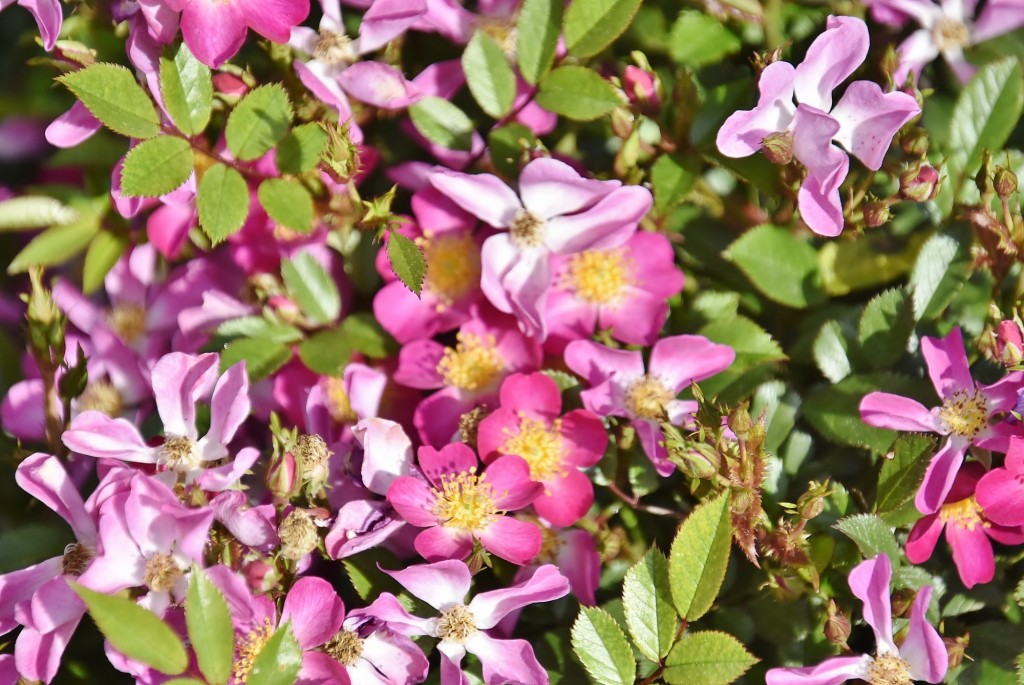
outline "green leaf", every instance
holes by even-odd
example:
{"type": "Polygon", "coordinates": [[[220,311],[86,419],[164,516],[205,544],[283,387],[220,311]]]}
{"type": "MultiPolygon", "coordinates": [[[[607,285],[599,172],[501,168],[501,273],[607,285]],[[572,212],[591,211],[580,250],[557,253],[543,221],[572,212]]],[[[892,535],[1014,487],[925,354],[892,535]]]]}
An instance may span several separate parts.
{"type": "Polygon", "coordinates": [[[673,603],[680,616],[690,622],[696,621],[708,611],[716,598],[724,578],[730,554],[732,533],[730,513],[730,497],[727,491],[697,506],[681,525],[672,544],[669,561],[669,570],[673,603]]]}
{"type": "Polygon", "coordinates": [[[815,339],[813,346],[813,353],[815,361],[824,376],[836,384],[851,373],[851,365],[848,356],[848,345],[841,326],[836,320],[830,320],[824,324],[815,339]]]}
{"type": "Polygon", "coordinates": [[[703,12],[692,10],[681,12],[672,28],[669,39],[671,57],[677,62],[694,69],[722,61],[725,57],[739,52],[742,46],[741,40],[717,19],[703,12]]]}
{"type": "Polygon", "coordinates": [[[311,370],[319,374],[327,376],[340,376],[351,358],[352,352],[347,337],[340,326],[317,332],[300,343],[298,353],[301,361],[311,370]]]}
{"type": "Polygon", "coordinates": [[[729,246],[724,256],[737,265],[759,291],[767,297],[781,304],[795,308],[803,308],[824,302],[825,295],[815,250],[808,242],[795,236],[786,229],[770,225],[762,225],[746,232],[729,246]]]}
{"type": "Polygon", "coordinates": [[[550,68],[553,62],[561,29],[564,4],[561,0],[525,0],[520,7],[517,23],[517,43],[516,48],[518,65],[523,78],[532,85],[536,84],[539,80],[550,68]]]}
{"type": "Polygon", "coordinates": [[[247,183],[238,171],[223,164],[218,163],[206,170],[199,181],[196,201],[200,224],[215,246],[240,229],[248,216],[249,206],[249,192],[247,183]]]}
{"type": "Polygon", "coordinates": [[[857,514],[841,519],[833,526],[855,542],[865,558],[870,558],[882,553],[888,556],[894,568],[898,568],[900,561],[900,549],[890,526],[883,521],[879,516],[872,514],[857,514]]]}
{"type": "Polygon", "coordinates": [[[693,187],[697,179],[697,175],[685,167],[677,157],[670,155],[661,155],[651,167],[650,173],[654,196],[654,203],[657,210],[663,212],[681,203],[686,195],[693,187]]]}
{"type": "Polygon", "coordinates": [[[497,120],[508,113],[512,106],[516,91],[516,79],[504,51],[492,37],[483,31],[478,30],[467,45],[462,56],[461,62],[470,92],[483,111],[497,120]]]}
{"type": "Polygon", "coordinates": [[[8,273],[13,274],[27,271],[30,266],[49,266],[65,262],[84,250],[99,230],[99,222],[93,218],[79,221],[70,225],[58,226],[48,229],[36,236],[16,255],[7,268],[8,273]]]}
{"type": "Polygon", "coordinates": [[[418,296],[421,292],[427,266],[425,258],[419,247],[409,238],[396,231],[390,231],[386,250],[390,266],[396,275],[406,287],[418,296]]]}
{"type": "Polygon", "coordinates": [[[468,151],[472,145],[473,123],[463,111],[447,100],[431,96],[422,99],[408,108],[411,120],[418,132],[430,141],[447,149],[468,151]]]}
{"type": "Polygon", "coordinates": [[[883,459],[878,482],[875,509],[878,513],[894,512],[913,499],[922,481],[935,449],[936,441],[932,436],[917,434],[903,434],[896,440],[892,459],[883,459]]]}
{"type": "Polygon", "coordinates": [[[46,226],[66,225],[75,222],[80,216],[74,208],[65,205],[57,199],[49,197],[25,195],[0,201],[0,232],[29,230],[46,226]]]}
{"type": "Polygon", "coordinates": [[[698,631],[686,633],[667,657],[663,674],[663,678],[668,685],[729,685],[737,680],[759,661],[733,636],[720,631],[698,631]]]}
{"type": "Polygon", "coordinates": [[[314,203],[309,191],[298,181],[275,178],[268,178],[261,183],[258,190],[258,200],[271,219],[284,227],[304,233],[311,232],[314,216],[314,203]]]}
{"type": "Polygon", "coordinates": [[[86,252],[83,269],[83,293],[88,294],[94,293],[103,284],[105,277],[127,249],[128,241],[125,236],[107,231],[99,231],[91,241],[86,252]]]}
{"type": "Polygon", "coordinates": [[[337,286],[321,264],[308,252],[304,252],[291,259],[283,260],[281,264],[282,279],[289,294],[305,315],[318,324],[327,324],[336,320],[340,313],[341,301],[337,286]]]}
{"type": "Polygon", "coordinates": [[[981,67],[961,93],[953,111],[950,122],[949,155],[946,168],[952,182],[950,198],[954,199],[965,181],[980,167],[983,150],[988,149],[994,152],[1000,150],[1017,124],[1024,109],[1024,78],[1017,58],[1007,58],[1000,61],[987,64],[981,67]]]}
{"type": "Polygon", "coordinates": [[[622,103],[620,96],[611,84],[594,71],[585,67],[571,65],[558,68],[545,74],[539,82],[539,90],[536,97],[537,104],[547,110],[574,120],[586,121],[596,119],[607,114],[622,103]]]}
{"type": "Polygon", "coordinates": [[[177,137],[162,135],[139,143],[126,155],[121,173],[121,188],[124,195],[130,197],[158,197],[171,192],[187,181],[194,168],[194,157],[191,145],[188,141],[177,137]]]}
{"type": "Polygon", "coordinates": [[[593,607],[583,607],[572,628],[571,635],[573,650],[591,677],[601,685],[633,685],[636,673],[636,665],[631,648],[619,625],[612,616],[602,609],[593,607]]]}
{"type": "Polygon", "coordinates": [[[970,239],[961,239],[960,233],[936,233],[929,238],[919,252],[909,279],[909,284],[913,294],[914,316],[919,321],[932,319],[938,317],[967,280],[971,269],[971,258],[969,253],[970,239]]]}
{"type": "Polygon", "coordinates": [[[668,560],[660,550],[653,548],[628,571],[623,582],[622,598],[627,624],[634,643],[643,655],[656,662],[667,655],[674,641],[678,624],[676,612],[671,600],[668,560]]]}
{"type": "Polygon", "coordinates": [[[158,617],[132,600],[95,592],[72,582],[72,588],[86,604],[90,615],[103,635],[116,649],[132,659],[142,662],[167,675],[180,675],[188,666],[189,660],[183,643],[174,631],[158,617]]]}
{"type": "Polygon", "coordinates": [[[908,341],[913,331],[915,322],[914,317],[913,300],[902,290],[891,289],[877,295],[867,304],[859,322],[858,330],[860,347],[865,358],[872,367],[879,370],[892,367],[906,352],[908,341]]]}
{"type": "Polygon", "coordinates": [[[281,173],[296,175],[310,171],[318,165],[320,160],[320,155],[327,141],[327,135],[323,128],[317,123],[306,123],[292,129],[279,142],[275,157],[276,164],[281,173]]]}
{"type": "Polygon", "coordinates": [[[560,393],[580,386],[580,381],[575,375],[556,369],[542,369],[540,372],[549,377],[558,387],[560,393]]]}
{"type": "Polygon", "coordinates": [[[826,290],[832,296],[843,296],[855,290],[874,289],[893,281],[910,271],[913,264],[913,257],[921,243],[917,233],[898,251],[893,251],[891,234],[885,233],[868,233],[853,241],[828,241],[818,251],[819,264],[826,290]]]}
{"type": "Polygon", "coordinates": [[[499,172],[509,177],[516,177],[524,158],[528,158],[529,151],[534,149],[538,143],[537,139],[529,128],[518,123],[511,123],[492,130],[488,135],[488,146],[492,161],[499,172]]]}
{"type": "Polygon", "coordinates": [[[213,91],[211,70],[192,55],[187,45],[183,41],[172,59],[160,58],[160,88],[165,106],[177,128],[186,135],[193,136],[204,131],[209,121],[212,109],[213,91]]]}
{"type": "Polygon", "coordinates": [[[185,615],[189,640],[195,652],[200,670],[209,685],[225,685],[231,676],[234,650],[234,631],[228,606],[224,597],[201,569],[193,568],[185,604],[185,615]]]}
{"type": "MultiPolygon", "coordinates": [[[[751,320],[741,316],[717,319],[702,327],[698,333],[717,343],[729,345],[736,353],[736,357],[732,365],[725,371],[701,382],[701,387],[707,396],[712,397],[733,386],[743,389],[744,385],[751,377],[752,370],[787,359],[777,342],[765,331],[751,320]]],[[[757,383],[748,389],[753,390],[757,383]]]]}
{"type": "Polygon", "coordinates": [[[361,312],[350,315],[344,319],[340,327],[346,339],[347,343],[352,349],[361,353],[370,358],[384,359],[398,352],[398,346],[394,339],[387,333],[373,315],[365,312],[361,312]]]}
{"type": "Polygon", "coordinates": [[[247,161],[259,158],[275,146],[285,135],[291,122],[293,111],[287,94],[281,84],[268,84],[253,89],[241,100],[228,117],[225,136],[229,150],[240,160],[247,161]]]}
{"type": "Polygon", "coordinates": [[[227,344],[220,354],[220,363],[222,372],[239,361],[246,361],[246,369],[250,382],[255,382],[269,376],[288,362],[291,357],[291,350],[289,346],[275,341],[257,338],[241,338],[227,344]]]}
{"type": "Polygon", "coordinates": [[[293,342],[303,339],[303,334],[299,329],[289,324],[274,322],[260,316],[248,316],[227,321],[219,325],[217,329],[217,335],[225,337],[241,337],[260,338],[282,343],[293,342]]]}
{"type": "Polygon", "coordinates": [[[57,79],[70,90],[96,118],[112,131],[128,137],[146,139],[157,135],[160,131],[160,119],[151,99],[137,82],[132,72],[123,66],[106,63],[97,63],[83,69],[67,73],[57,79]]]}
{"type": "Polygon", "coordinates": [[[573,0],[565,14],[564,30],[566,45],[571,55],[584,58],[593,56],[605,49],[629,27],[643,0],[573,0]]]}
{"type": "Polygon", "coordinates": [[[291,629],[290,622],[281,626],[268,641],[256,658],[246,680],[246,685],[294,685],[302,664],[302,650],[291,629]]]}

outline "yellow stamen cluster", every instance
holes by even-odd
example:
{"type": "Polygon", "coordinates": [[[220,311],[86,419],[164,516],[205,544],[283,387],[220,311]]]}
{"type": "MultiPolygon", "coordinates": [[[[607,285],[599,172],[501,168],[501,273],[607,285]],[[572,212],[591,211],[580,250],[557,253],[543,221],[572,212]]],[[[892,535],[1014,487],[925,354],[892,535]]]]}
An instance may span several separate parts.
{"type": "Polygon", "coordinates": [[[910,667],[908,663],[896,654],[884,654],[876,657],[870,666],[867,676],[867,682],[873,685],[912,685],[913,681],[910,675],[910,667]]]}
{"type": "Polygon", "coordinates": [[[363,649],[363,641],[354,631],[342,630],[336,634],[324,645],[323,650],[344,666],[351,666],[358,660],[362,653],[363,649]]]}
{"type": "Polygon", "coordinates": [[[563,457],[564,453],[560,419],[556,419],[551,426],[542,421],[526,417],[524,413],[520,412],[519,432],[507,439],[500,449],[501,453],[520,456],[529,464],[531,480],[542,482],[550,480],[563,474],[563,457]]]}
{"type": "Polygon", "coordinates": [[[959,436],[974,439],[988,425],[988,411],[986,399],[980,391],[958,390],[951,398],[947,399],[939,411],[939,416],[951,432],[959,436]]]}
{"type": "Polygon", "coordinates": [[[441,612],[437,624],[437,637],[446,642],[462,643],[477,631],[473,614],[465,605],[455,605],[441,612]]]}
{"type": "Polygon", "coordinates": [[[476,287],[480,281],[481,269],[480,252],[471,235],[467,231],[435,236],[428,232],[416,241],[422,250],[427,264],[424,287],[435,295],[438,301],[436,307],[437,311],[444,311],[476,287]]]}
{"type": "Polygon", "coordinates": [[[504,53],[510,60],[515,58],[517,53],[517,44],[518,34],[516,25],[512,17],[482,16],[475,23],[477,29],[493,38],[499,45],[504,53]]]}
{"type": "Polygon", "coordinates": [[[644,419],[657,420],[665,416],[667,403],[673,399],[673,395],[663,382],[657,378],[650,375],[646,375],[635,382],[626,390],[625,404],[628,411],[636,417],[644,419]]]}
{"type": "Polygon", "coordinates": [[[146,329],[146,311],[141,305],[130,303],[122,303],[111,308],[108,315],[108,323],[111,328],[121,339],[130,344],[142,337],[146,329]]]}
{"type": "Polygon", "coordinates": [[[519,209],[515,215],[509,229],[512,242],[519,247],[534,247],[542,244],[546,224],[544,220],[529,212],[524,209],[519,209]]]}
{"type": "Polygon", "coordinates": [[[166,592],[174,588],[182,576],[182,570],[171,555],[160,553],[156,553],[147,560],[144,577],[144,583],[152,590],[159,592],[166,592]]]}
{"type": "Polygon", "coordinates": [[[98,379],[88,383],[83,393],[79,397],[77,402],[79,410],[84,411],[92,410],[99,411],[111,417],[119,416],[123,407],[123,399],[119,390],[109,381],[105,379],[98,379]]]}
{"type": "Polygon", "coordinates": [[[560,281],[561,286],[574,292],[578,298],[594,305],[614,307],[622,304],[627,287],[634,284],[633,273],[634,267],[624,248],[609,250],[591,250],[575,254],[570,257],[567,270],[560,281]]]}
{"type": "Polygon", "coordinates": [[[933,40],[940,51],[958,50],[969,44],[970,40],[970,33],[967,27],[960,21],[945,17],[937,21],[933,29],[933,40]]]}
{"type": "Polygon", "coordinates": [[[978,526],[987,527],[988,525],[982,517],[982,510],[973,496],[959,501],[943,505],[939,512],[940,519],[945,522],[972,531],[978,526]]]}
{"type": "Polygon", "coordinates": [[[498,510],[492,485],[485,481],[486,474],[477,475],[474,469],[456,474],[441,474],[441,487],[434,489],[435,500],[432,511],[445,527],[469,531],[478,531],[486,528],[495,518],[505,512],[498,510]]]}
{"type": "Polygon", "coordinates": [[[201,455],[195,442],[189,438],[180,436],[172,436],[166,438],[160,449],[162,462],[170,469],[181,473],[185,473],[197,469],[201,463],[201,455]]]}
{"type": "Polygon", "coordinates": [[[323,389],[328,411],[333,419],[339,423],[354,423],[358,421],[358,417],[352,407],[350,398],[345,388],[344,379],[336,377],[328,377],[324,382],[323,389]]]}
{"type": "Polygon", "coordinates": [[[313,48],[313,57],[330,66],[339,66],[352,63],[358,57],[352,47],[352,39],[342,33],[326,30],[322,30],[313,48]]]}
{"type": "Polygon", "coordinates": [[[435,370],[443,377],[445,384],[464,390],[475,391],[486,390],[495,384],[504,368],[503,361],[496,347],[496,341],[493,336],[482,337],[471,333],[458,333],[456,348],[447,348],[435,370]]]}
{"type": "Polygon", "coordinates": [[[244,685],[247,681],[249,675],[259,654],[267,644],[274,632],[274,627],[269,618],[265,618],[262,625],[252,630],[235,643],[235,657],[232,672],[234,685],[244,685]]]}

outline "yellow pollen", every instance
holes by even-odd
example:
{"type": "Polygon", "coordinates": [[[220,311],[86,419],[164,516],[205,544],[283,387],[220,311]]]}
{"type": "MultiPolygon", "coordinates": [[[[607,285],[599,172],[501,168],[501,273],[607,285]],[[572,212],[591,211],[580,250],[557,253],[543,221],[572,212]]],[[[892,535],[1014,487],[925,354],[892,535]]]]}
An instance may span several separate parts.
{"type": "Polygon", "coordinates": [[[235,643],[235,655],[232,672],[234,685],[241,685],[245,684],[256,659],[274,633],[274,627],[269,618],[265,618],[262,625],[254,629],[235,643]]]}
{"type": "Polygon", "coordinates": [[[492,484],[485,482],[486,474],[476,475],[474,470],[452,474],[441,474],[441,489],[434,488],[435,500],[432,511],[445,527],[469,531],[478,531],[487,527],[495,517],[505,513],[498,510],[495,501],[495,495],[492,484]]]}
{"type": "Polygon", "coordinates": [[[363,649],[363,641],[354,631],[342,630],[335,635],[324,645],[323,650],[344,666],[348,667],[352,665],[358,660],[362,653],[363,649]]]}
{"type": "Polygon", "coordinates": [[[591,250],[575,254],[570,257],[567,272],[562,276],[561,286],[574,291],[577,297],[591,304],[616,307],[621,304],[627,287],[633,285],[633,262],[628,257],[624,248],[609,250],[591,250]]]}
{"type": "Polygon", "coordinates": [[[157,553],[150,557],[145,566],[144,583],[152,590],[159,592],[165,592],[174,588],[182,575],[182,570],[172,556],[162,553],[157,553]]]}
{"type": "Polygon", "coordinates": [[[352,39],[341,33],[324,30],[320,34],[313,48],[313,57],[330,66],[339,66],[352,63],[358,57],[352,47],[352,39]]]}
{"type": "Polygon", "coordinates": [[[971,392],[964,390],[958,390],[951,398],[947,399],[939,411],[939,416],[953,434],[972,439],[978,435],[987,425],[988,414],[987,401],[980,391],[971,392]]]}
{"type": "Polygon", "coordinates": [[[455,348],[447,348],[435,369],[443,377],[445,384],[464,390],[479,391],[486,390],[495,384],[504,368],[503,361],[496,348],[496,340],[490,335],[483,338],[471,333],[460,333],[456,336],[458,341],[455,348]]]}
{"type": "Polygon", "coordinates": [[[78,407],[80,411],[95,410],[112,417],[119,416],[123,407],[123,398],[118,389],[106,379],[99,379],[88,384],[84,392],[78,399],[78,407]]]}
{"type": "Polygon", "coordinates": [[[940,51],[959,50],[970,43],[970,33],[968,29],[962,22],[949,18],[942,18],[936,24],[933,29],[933,40],[940,51]]]}
{"type": "Polygon", "coordinates": [[[111,308],[108,315],[108,324],[115,333],[127,343],[131,344],[140,338],[146,331],[146,310],[141,305],[129,303],[122,303],[111,308]]]}
{"type": "Polygon", "coordinates": [[[464,605],[455,605],[442,611],[439,617],[436,630],[438,639],[449,642],[462,643],[476,632],[475,618],[470,610],[464,605]]]}
{"type": "Polygon", "coordinates": [[[197,469],[201,463],[201,456],[195,442],[186,437],[174,436],[168,436],[160,449],[162,462],[170,469],[181,473],[185,473],[197,469]]]}
{"type": "Polygon", "coordinates": [[[438,299],[437,311],[443,311],[475,288],[480,282],[481,271],[480,252],[470,233],[461,232],[437,236],[427,233],[416,241],[423,251],[427,266],[424,287],[431,291],[438,299]]]}
{"type": "Polygon", "coordinates": [[[562,540],[558,536],[556,532],[548,526],[538,526],[542,534],[542,544],[537,556],[537,563],[556,563],[557,556],[563,544],[562,540]]]}
{"type": "Polygon", "coordinates": [[[512,59],[517,55],[517,28],[512,18],[498,17],[491,17],[482,17],[475,23],[477,30],[487,34],[497,42],[506,56],[512,59]]]}
{"type": "Polygon", "coordinates": [[[896,654],[885,654],[876,656],[870,667],[867,676],[867,682],[873,685],[912,685],[913,681],[910,675],[910,665],[896,654]]]}
{"type": "Polygon", "coordinates": [[[339,423],[356,423],[358,418],[353,409],[342,378],[330,377],[324,381],[324,392],[328,411],[333,419],[339,423]]]}
{"type": "Polygon", "coordinates": [[[550,428],[545,422],[528,418],[520,411],[520,421],[519,432],[507,439],[500,449],[501,453],[521,456],[529,464],[531,480],[545,482],[565,473],[563,466],[563,444],[561,434],[561,419],[556,419],[550,428]]]}
{"type": "Polygon", "coordinates": [[[542,219],[524,209],[518,209],[509,229],[512,241],[518,247],[532,247],[541,245],[546,227],[546,222],[542,219]]]}
{"type": "Polygon", "coordinates": [[[959,501],[943,505],[938,513],[942,521],[972,531],[978,526],[989,527],[981,516],[982,510],[973,496],[959,501]]]}
{"type": "Polygon", "coordinates": [[[667,403],[673,399],[671,391],[658,378],[646,375],[629,386],[626,392],[625,404],[628,411],[638,418],[653,420],[661,419],[665,414],[667,403]]]}

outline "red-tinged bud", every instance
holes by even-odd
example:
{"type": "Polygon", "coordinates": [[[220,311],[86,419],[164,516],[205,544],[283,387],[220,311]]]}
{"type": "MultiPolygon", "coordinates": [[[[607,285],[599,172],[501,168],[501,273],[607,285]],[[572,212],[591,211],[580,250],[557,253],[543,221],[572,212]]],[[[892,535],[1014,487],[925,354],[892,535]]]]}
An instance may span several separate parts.
{"type": "Polygon", "coordinates": [[[889,204],[883,200],[866,201],[862,206],[865,227],[875,228],[886,224],[891,218],[891,214],[889,204]]]}
{"type": "Polygon", "coordinates": [[[905,200],[917,202],[925,202],[931,200],[938,194],[940,183],[940,174],[932,165],[924,164],[917,166],[913,166],[904,171],[900,176],[900,197],[905,200]]]}
{"type": "Polygon", "coordinates": [[[778,132],[771,134],[763,140],[763,153],[768,160],[774,164],[781,165],[789,164],[793,158],[793,136],[787,132],[778,132]]]}
{"type": "Polygon", "coordinates": [[[240,78],[233,74],[223,72],[219,72],[213,76],[213,86],[218,93],[229,96],[242,97],[248,92],[249,88],[247,84],[240,78]]]}
{"type": "Polygon", "coordinates": [[[1011,169],[999,166],[995,169],[993,185],[996,192],[1000,197],[1007,197],[1017,191],[1018,185],[1018,180],[1016,175],[1011,169]]]}
{"type": "Polygon", "coordinates": [[[280,318],[287,323],[295,323],[301,318],[301,311],[296,303],[289,298],[283,295],[271,295],[267,300],[267,304],[274,309],[280,318]]]}
{"type": "Polygon", "coordinates": [[[656,112],[661,107],[661,101],[658,93],[659,89],[657,76],[653,73],[633,65],[629,65],[624,68],[623,79],[623,88],[631,103],[637,106],[646,113],[656,112]]]}
{"type": "Polygon", "coordinates": [[[830,599],[827,610],[828,616],[824,628],[824,632],[827,639],[834,644],[841,645],[845,645],[851,633],[851,624],[850,620],[837,606],[834,600],[830,599]]]}
{"type": "Polygon", "coordinates": [[[296,474],[297,468],[295,460],[290,453],[285,453],[269,468],[267,475],[267,487],[276,499],[287,501],[296,495],[301,484],[296,474]]]}
{"type": "Polygon", "coordinates": [[[893,616],[898,618],[907,616],[908,615],[916,595],[916,591],[906,588],[902,588],[894,591],[891,600],[891,605],[893,616]]]}
{"type": "Polygon", "coordinates": [[[1024,357],[1024,335],[1019,324],[1011,320],[1004,320],[998,325],[996,333],[996,348],[999,359],[1005,366],[1017,366],[1024,357]]]}
{"type": "Polygon", "coordinates": [[[965,656],[966,649],[969,645],[970,637],[969,633],[962,636],[954,638],[950,637],[944,637],[942,638],[947,651],[948,659],[949,669],[954,669],[960,666],[965,656]]]}

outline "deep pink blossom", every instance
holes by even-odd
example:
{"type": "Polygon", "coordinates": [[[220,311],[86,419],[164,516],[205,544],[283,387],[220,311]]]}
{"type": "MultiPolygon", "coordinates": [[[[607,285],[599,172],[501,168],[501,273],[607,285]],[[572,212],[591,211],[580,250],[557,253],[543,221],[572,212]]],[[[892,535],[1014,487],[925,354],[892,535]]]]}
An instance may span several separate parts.
{"type": "Polygon", "coordinates": [[[249,29],[275,43],[288,43],[292,29],[304,20],[309,14],[309,0],[163,0],[165,5],[175,12],[181,12],[180,25],[184,40],[194,55],[203,63],[215,69],[237,53],[244,42],[249,29]]]}
{"type": "Polygon", "coordinates": [[[53,49],[59,37],[63,19],[63,9],[59,0],[0,0],[0,11],[16,4],[28,10],[33,16],[36,22],[44,48],[48,51],[53,49]]]}
{"type": "Polygon", "coordinates": [[[1024,437],[1011,437],[1003,466],[992,470],[982,477],[977,486],[976,499],[978,504],[984,511],[987,518],[996,524],[1015,527],[1024,526],[1024,437]]]}

